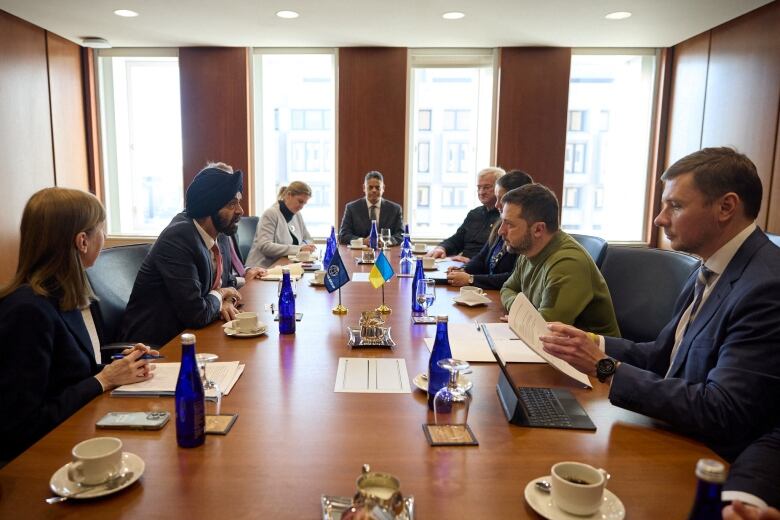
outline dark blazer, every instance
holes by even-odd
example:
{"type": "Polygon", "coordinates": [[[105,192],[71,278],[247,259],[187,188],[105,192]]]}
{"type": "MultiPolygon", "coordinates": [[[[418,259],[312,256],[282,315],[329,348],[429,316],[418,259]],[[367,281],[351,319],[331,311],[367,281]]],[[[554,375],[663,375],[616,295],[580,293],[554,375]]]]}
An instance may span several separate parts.
{"type": "MultiPolygon", "coordinates": [[[[346,205],[339,232],[339,243],[347,245],[352,239],[369,237],[371,229],[371,222],[369,216],[368,206],[364,197],[353,201],[346,205]]],[[[403,238],[403,212],[401,206],[393,202],[383,198],[380,205],[380,215],[377,232],[384,228],[390,228],[395,246],[400,244],[403,238]]]]}
{"type": "Polygon", "coordinates": [[[94,377],[103,367],[95,362],[92,345],[80,311],[60,312],[57,300],[35,295],[29,286],[23,286],[0,301],[0,341],[2,345],[2,362],[0,368],[0,466],[15,457],[103,391],[102,387],[94,377]]]}
{"type": "Polygon", "coordinates": [[[472,257],[468,263],[464,266],[464,271],[474,276],[474,285],[484,289],[500,289],[512,273],[516,264],[517,255],[506,251],[496,265],[492,273],[490,273],[490,256],[494,246],[500,238],[497,234],[494,239],[484,245],[477,255],[472,257]]]}
{"type": "Polygon", "coordinates": [[[448,255],[457,255],[461,254],[466,257],[470,258],[479,253],[483,246],[488,242],[492,228],[500,219],[500,212],[495,208],[482,205],[470,210],[463,222],[453,235],[441,242],[439,246],[443,247],[448,255]]]}
{"type": "Polygon", "coordinates": [[[606,338],[606,354],[623,362],[612,379],[609,398],[613,404],[667,422],[677,429],[700,439],[726,459],[732,460],[747,446],[778,423],[780,396],[780,252],[758,228],[742,245],[730,262],[684,336],[669,377],[665,378],[674,342],[675,330],[682,314],[692,301],[695,272],[688,281],[677,303],[674,317],[654,342],[636,344],[627,340],[606,338]]]}
{"type": "MultiPolygon", "coordinates": [[[[170,224],[162,231],[140,268],[124,316],[121,335],[124,341],[142,342],[159,348],[186,328],[202,328],[219,317],[221,302],[209,294],[214,276],[210,253],[192,221],[183,212],[174,217],[170,224]]],[[[223,267],[222,285],[234,285],[235,279],[231,274],[230,252],[226,236],[220,235],[216,238],[222,255],[223,267]]]]}
{"type": "Polygon", "coordinates": [[[780,508],[780,425],[771,432],[765,435],[745,449],[734,462],[731,466],[728,476],[723,488],[724,491],[739,491],[751,494],[761,499],[771,507],[780,508]]]}

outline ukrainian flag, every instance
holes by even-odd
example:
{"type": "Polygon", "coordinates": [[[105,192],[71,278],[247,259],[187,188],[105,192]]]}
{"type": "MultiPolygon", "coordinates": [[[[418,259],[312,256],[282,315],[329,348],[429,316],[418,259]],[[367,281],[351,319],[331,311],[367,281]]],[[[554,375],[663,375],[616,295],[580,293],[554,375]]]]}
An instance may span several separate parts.
{"type": "Polygon", "coordinates": [[[375,289],[381,287],[384,283],[392,278],[395,274],[388,259],[385,257],[384,253],[380,251],[379,255],[376,259],[372,268],[369,274],[369,281],[375,289]]]}

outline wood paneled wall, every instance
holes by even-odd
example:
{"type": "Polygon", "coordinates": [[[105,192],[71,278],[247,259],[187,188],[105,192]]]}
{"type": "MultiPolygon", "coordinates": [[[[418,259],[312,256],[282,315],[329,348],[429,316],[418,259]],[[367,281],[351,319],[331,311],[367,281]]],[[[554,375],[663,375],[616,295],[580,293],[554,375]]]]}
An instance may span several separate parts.
{"type": "Polygon", "coordinates": [[[764,199],[757,223],[771,232],[780,233],[780,176],[778,168],[780,85],[780,2],[774,2],[679,44],[674,48],[673,87],[667,154],[667,166],[687,154],[706,146],[734,146],[754,161],[764,186],[764,199]]]}
{"type": "Polygon", "coordinates": [[[191,47],[179,49],[183,167],[183,184],[185,191],[196,174],[210,161],[224,162],[244,172],[243,207],[248,214],[251,202],[252,184],[250,120],[251,114],[249,95],[249,56],[247,48],[212,48],[191,47]]]}
{"type": "Polygon", "coordinates": [[[499,97],[498,105],[497,164],[506,169],[520,168],[528,172],[536,181],[546,185],[561,199],[562,194],[571,53],[571,48],[501,48],[499,97]]]}
{"type": "Polygon", "coordinates": [[[363,195],[362,187],[365,174],[372,170],[378,170],[384,175],[386,188],[384,197],[404,205],[404,175],[406,160],[406,104],[407,82],[407,50],[403,48],[343,48],[339,50],[338,91],[338,124],[337,228],[346,203],[363,195]]]}

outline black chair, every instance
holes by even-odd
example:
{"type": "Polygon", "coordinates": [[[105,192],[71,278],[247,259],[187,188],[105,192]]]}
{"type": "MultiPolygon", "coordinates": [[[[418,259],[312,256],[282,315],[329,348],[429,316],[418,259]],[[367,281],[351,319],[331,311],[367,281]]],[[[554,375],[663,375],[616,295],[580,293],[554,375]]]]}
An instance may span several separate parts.
{"type": "Polygon", "coordinates": [[[674,305],[691,273],[697,268],[700,262],[697,258],[686,254],[659,249],[619,246],[613,246],[608,249],[603,265],[602,272],[610,292],[622,336],[635,342],[653,341],[673,316],[674,305]]]}
{"type": "Polygon", "coordinates": [[[240,219],[236,236],[241,257],[245,263],[253,242],[259,220],[259,216],[245,216],[240,219]]]}
{"type": "Polygon", "coordinates": [[[598,268],[600,269],[603,263],[608,247],[607,241],[599,237],[577,234],[570,234],[570,236],[578,242],[589,254],[598,268]]]}
{"type": "Polygon", "coordinates": [[[780,235],[770,233],[766,232],[765,234],[769,240],[779,247],[780,247],[780,235]]]}
{"type": "Polygon", "coordinates": [[[123,316],[138,272],[143,261],[151,248],[152,244],[138,244],[108,248],[102,251],[94,265],[85,271],[90,284],[98,300],[94,305],[97,309],[96,324],[100,337],[102,355],[104,360],[111,354],[127,345],[119,342],[120,329],[123,316]]]}

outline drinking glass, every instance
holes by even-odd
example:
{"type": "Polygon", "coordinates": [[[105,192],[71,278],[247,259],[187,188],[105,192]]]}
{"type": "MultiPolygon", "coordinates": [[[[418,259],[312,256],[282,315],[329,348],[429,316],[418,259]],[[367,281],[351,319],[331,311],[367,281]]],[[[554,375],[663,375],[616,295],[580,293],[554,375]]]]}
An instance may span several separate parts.
{"type": "Polygon", "coordinates": [[[417,282],[416,300],[419,305],[423,307],[424,311],[424,316],[428,316],[427,312],[429,307],[434,303],[436,295],[435,294],[435,280],[427,278],[425,278],[417,282]]]}
{"type": "Polygon", "coordinates": [[[221,407],[222,392],[218,384],[213,380],[208,377],[206,368],[209,361],[202,358],[197,360],[200,367],[205,396],[206,406],[205,415],[220,415],[221,407]]]}
{"type": "Polygon", "coordinates": [[[462,426],[466,426],[471,397],[466,391],[466,389],[458,384],[458,377],[459,373],[464,371],[470,367],[467,362],[450,358],[438,360],[437,365],[450,371],[450,378],[448,384],[437,392],[434,397],[433,403],[435,424],[439,425],[462,426]]]}
{"type": "Polygon", "coordinates": [[[392,236],[390,228],[382,228],[380,235],[383,245],[383,249],[388,249],[392,243],[392,236]]]}

